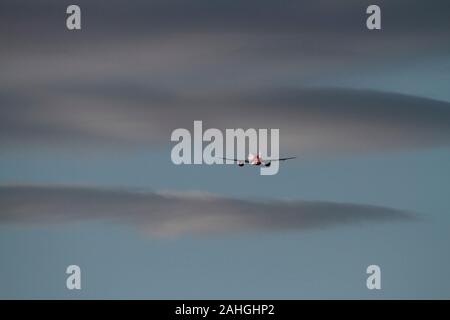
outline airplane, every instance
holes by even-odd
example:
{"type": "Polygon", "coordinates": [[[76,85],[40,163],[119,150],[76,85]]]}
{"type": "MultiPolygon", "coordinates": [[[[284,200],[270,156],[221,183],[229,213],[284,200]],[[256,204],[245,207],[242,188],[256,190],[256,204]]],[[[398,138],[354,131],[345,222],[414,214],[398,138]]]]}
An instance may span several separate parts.
{"type": "Polygon", "coordinates": [[[240,167],[244,166],[245,163],[252,165],[269,167],[271,164],[271,162],[278,161],[284,161],[292,159],[294,159],[297,157],[290,157],[275,159],[269,159],[263,160],[261,154],[255,155],[250,153],[248,157],[248,159],[244,160],[225,158],[221,158],[227,160],[231,160],[237,163],[240,167]]]}

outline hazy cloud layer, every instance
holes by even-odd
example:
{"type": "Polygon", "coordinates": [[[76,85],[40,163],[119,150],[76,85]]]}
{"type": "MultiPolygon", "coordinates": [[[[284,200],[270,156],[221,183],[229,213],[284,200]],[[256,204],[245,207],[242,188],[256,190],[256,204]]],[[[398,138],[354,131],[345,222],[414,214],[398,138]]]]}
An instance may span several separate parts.
{"type": "Polygon", "coordinates": [[[0,223],[51,223],[75,221],[87,219],[113,221],[132,224],[155,236],[174,236],[186,234],[198,235],[203,234],[262,231],[305,230],[351,224],[400,220],[407,220],[413,218],[410,214],[403,211],[385,207],[346,203],[338,203],[318,201],[252,200],[233,199],[205,193],[174,193],[166,192],[158,193],[105,189],[85,187],[31,186],[1,186],[0,191],[0,223]]]}
{"type": "Polygon", "coordinates": [[[214,93],[204,94],[173,94],[134,87],[121,86],[121,91],[116,90],[114,84],[103,84],[90,83],[70,88],[64,88],[60,98],[50,97],[34,100],[21,96],[12,96],[9,92],[0,96],[0,100],[9,107],[0,109],[0,144],[67,144],[127,146],[171,146],[170,135],[173,130],[180,127],[193,130],[193,120],[203,120],[205,128],[276,128],[280,129],[282,151],[304,154],[332,154],[342,152],[360,152],[448,145],[450,141],[450,103],[412,96],[366,90],[320,88],[314,89],[269,89],[253,92],[214,93]]]}
{"type": "Polygon", "coordinates": [[[393,93],[324,88],[308,89],[310,83],[320,83],[321,79],[336,79],[349,74],[358,75],[416,65],[424,61],[437,61],[448,58],[450,50],[448,13],[450,6],[448,1],[377,1],[382,8],[383,32],[369,32],[365,26],[365,10],[371,1],[351,0],[339,3],[333,0],[309,1],[220,1],[142,0],[130,2],[90,0],[77,2],[82,8],[82,31],[70,32],[65,28],[65,9],[71,2],[44,0],[40,1],[6,0],[1,2],[0,19],[0,34],[2,38],[0,85],[0,146],[110,145],[114,147],[138,146],[144,148],[155,146],[168,146],[171,130],[180,127],[191,128],[193,120],[204,120],[207,127],[229,128],[244,127],[280,128],[282,152],[305,153],[319,153],[352,152],[445,145],[450,141],[450,126],[449,103],[418,97],[397,95],[393,93]]]}

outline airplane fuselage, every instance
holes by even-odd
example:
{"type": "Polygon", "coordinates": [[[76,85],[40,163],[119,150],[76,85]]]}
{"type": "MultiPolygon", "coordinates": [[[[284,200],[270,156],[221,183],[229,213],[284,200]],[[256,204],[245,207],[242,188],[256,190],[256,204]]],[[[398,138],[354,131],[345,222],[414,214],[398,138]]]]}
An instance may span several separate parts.
{"type": "Polygon", "coordinates": [[[248,157],[249,164],[258,166],[262,164],[262,160],[260,155],[254,155],[250,154],[248,157]]]}

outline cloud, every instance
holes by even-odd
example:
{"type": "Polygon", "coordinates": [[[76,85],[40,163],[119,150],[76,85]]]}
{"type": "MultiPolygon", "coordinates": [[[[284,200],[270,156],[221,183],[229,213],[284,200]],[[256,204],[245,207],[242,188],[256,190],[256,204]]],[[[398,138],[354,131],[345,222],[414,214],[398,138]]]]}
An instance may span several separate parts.
{"type": "Polygon", "coordinates": [[[349,152],[372,152],[448,145],[450,141],[450,103],[426,98],[379,91],[336,88],[322,88],[266,89],[250,91],[220,92],[210,92],[202,94],[174,93],[123,85],[117,91],[114,83],[91,83],[61,88],[60,97],[31,101],[22,96],[13,97],[11,93],[0,95],[0,100],[9,107],[0,109],[0,143],[21,144],[40,143],[52,145],[67,144],[127,146],[169,146],[171,132],[178,127],[192,129],[194,120],[203,120],[205,128],[279,128],[281,137],[281,151],[309,155],[331,155],[349,152]]]}
{"type": "Polygon", "coordinates": [[[193,235],[240,232],[272,232],[290,230],[296,231],[363,223],[403,220],[407,221],[413,217],[410,213],[400,210],[378,206],[358,204],[315,201],[259,200],[244,200],[197,192],[176,193],[166,192],[142,192],[117,189],[107,189],[87,187],[37,186],[0,186],[0,223],[51,223],[84,220],[103,220],[134,225],[153,236],[169,237],[189,234],[193,235]]]}
{"type": "Polygon", "coordinates": [[[333,0],[308,1],[240,0],[219,1],[197,0],[193,1],[173,0],[138,0],[125,4],[120,0],[80,0],[76,3],[82,7],[82,31],[70,32],[65,29],[65,9],[72,2],[47,0],[36,1],[18,0],[3,0],[0,12],[0,34],[5,44],[0,53],[1,66],[0,85],[20,85],[23,89],[51,86],[63,81],[96,79],[101,82],[110,79],[118,79],[118,83],[130,81],[179,89],[194,87],[206,90],[211,87],[252,86],[269,82],[281,83],[288,81],[307,83],[324,75],[355,71],[361,75],[361,68],[367,72],[398,65],[406,65],[439,57],[447,58],[450,44],[447,40],[450,24],[447,14],[450,6],[447,0],[424,1],[418,0],[376,1],[382,9],[383,32],[370,32],[365,28],[366,9],[372,2],[368,0],[349,0],[338,3],[333,0]]]}
{"type": "Polygon", "coordinates": [[[338,84],[341,75],[354,75],[358,78],[382,70],[408,69],[419,62],[448,60],[450,20],[446,17],[449,7],[449,1],[377,1],[382,8],[383,32],[369,32],[365,27],[365,9],[372,2],[357,0],[338,2],[333,0],[307,1],[234,0],[224,1],[139,0],[124,5],[122,1],[81,0],[83,27],[79,32],[68,32],[64,25],[65,9],[69,2],[45,0],[37,2],[20,0],[4,0],[0,12],[0,34],[5,44],[0,52],[2,67],[0,81],[0,146],[90,146],[137,147],[168,146],[171,130],[180,127],[190,128],[193,120],[205,120],[205,126],[221,128],[256,127],[280,129],[282,152],[328,154],[448,145],[450,138],[449,102],[385,92],[327,88],[308,89],[309,84],[334,79],[338,84]]]}

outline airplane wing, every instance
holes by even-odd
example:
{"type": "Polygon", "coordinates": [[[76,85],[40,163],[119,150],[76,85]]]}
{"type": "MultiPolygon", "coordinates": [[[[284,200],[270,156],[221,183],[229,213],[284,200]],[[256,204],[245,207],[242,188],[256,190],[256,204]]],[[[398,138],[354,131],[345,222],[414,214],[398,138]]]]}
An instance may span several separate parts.
{"type": "Polygon", "coordinates": [[[297,158],[298,157],[285,157],[287,158],[272,159],[265,159],[265,161],[284,161],[297,158]]]}
{"type": "Polygon", "coordinates": [[[235,162],[239,162],[243,163],[241,162],[249,163],[249,161],[247,160],[234,159],[230,158],[221,158],[219,159],[227,160],[231,160],[235,162]]]}

